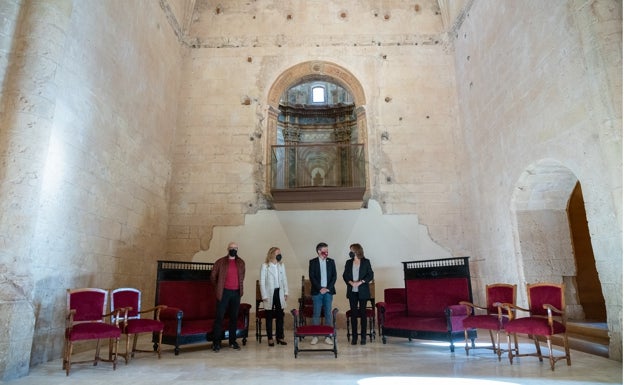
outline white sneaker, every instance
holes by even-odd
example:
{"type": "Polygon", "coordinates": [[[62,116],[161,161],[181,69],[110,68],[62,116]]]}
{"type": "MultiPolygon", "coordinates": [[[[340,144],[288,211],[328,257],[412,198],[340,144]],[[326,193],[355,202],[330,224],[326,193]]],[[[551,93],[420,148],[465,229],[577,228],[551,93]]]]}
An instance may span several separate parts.
{"type": "Polygon", "coordinates": [[[313,345],[317,344],[318,342],[318,338],[315,336],[314,336],[311,341],[310,344],[313,345]]]}
{"type": "Polygon", "coordinates": [[[332,338],[328,337],[325,338],[325,343],[329,345],[333,345],[334,343],[332,338]]]}

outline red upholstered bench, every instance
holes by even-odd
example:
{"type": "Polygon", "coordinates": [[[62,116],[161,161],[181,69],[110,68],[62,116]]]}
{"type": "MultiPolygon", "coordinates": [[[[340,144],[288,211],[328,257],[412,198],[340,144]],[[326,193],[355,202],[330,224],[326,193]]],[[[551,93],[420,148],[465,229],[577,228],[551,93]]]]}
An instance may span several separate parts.
{"type": "MultiPolygon", "coordinates": [[[[216,298],[213,285],[210,281],[210,274],[212,270],[213,263],[162,261],[158,261],[156,296],[155,304],[168,306],[160,312],[160,319],[165,325],[162,338],[162,344],[175,345],[174,352],[178,356],[181,345],[196,343],[213,342],[213,325],[216,314],[216,298]]],[[[250,304],[241,303],[237,325],[237,338],[241,338],[244,346],[248,337],[250,304]]],[[[227,316],[223,323],[223,334],[220,339],[229,339],[228,322],[227,316]]],[[[156,335],[152,341],[157,344],[156,335]]]]}
{"type": "MultiPolygon", "coordinates": [[[[381,331],[382,341],[385,345],[388,336],[420,339],[448,341],[450,345],[450,350],[454,353],[454,340],[464,340],[464,330],[462,322],[467,315],[466,307],[458,304],[462,301],[472,301],[472,294],[468,261],[468,257],[431,260],[404,262],[405,288],[390,288],[384,290],[384,302],[377,303],[379,323],[381,331]]],[[[476,337],[476,330],[470,331],[476,337]]]]}

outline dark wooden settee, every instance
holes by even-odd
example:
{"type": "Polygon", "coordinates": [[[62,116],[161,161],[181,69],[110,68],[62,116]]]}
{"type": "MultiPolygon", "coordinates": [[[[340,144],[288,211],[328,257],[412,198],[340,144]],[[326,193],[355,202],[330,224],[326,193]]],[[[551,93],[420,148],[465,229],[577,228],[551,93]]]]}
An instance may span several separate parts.
{"type": "MultiPolygon", "coordinates": [[[[468,314],[465,306],[459,305],[460,301],[472,302],[472,295],[468,257],[460,257],[419,261],[403,262],[405,284],[405,288],[390,288],[384,290],[384,302],[377,302],[377,307],[382,340],[385,345],[388,336],[418,339],[449,341],[450,349],[454,353],[454,340],[464,340],[463,320],[468,314]]],[[[477,337],[474,329],[469,331],[471,339],[477,337]]]]}
{"type": "MultiPolygon", "coordinates": [[[[158,261],[156,292],[155,305],[167,305],[167,309],[161,310],[160,319],[165,325],[162,338],[162,344],[173,345],[175,355],[179,354],[181,345],[196,343],[213,342],[213,325],[216,314],[216,298],[213,286],[210,279],[213,263],[166,261],[158,261]]],[[[248,337],[250,305],[241,302],[237,324],[237,338],[241,338],[244,346],[248,337]]],[[[223,333],[220,339],[229,339],[227,314],[223,324],[223,333]]],[[[153,341],[157,347],[158,337],[155,333],[153,341]]]]}

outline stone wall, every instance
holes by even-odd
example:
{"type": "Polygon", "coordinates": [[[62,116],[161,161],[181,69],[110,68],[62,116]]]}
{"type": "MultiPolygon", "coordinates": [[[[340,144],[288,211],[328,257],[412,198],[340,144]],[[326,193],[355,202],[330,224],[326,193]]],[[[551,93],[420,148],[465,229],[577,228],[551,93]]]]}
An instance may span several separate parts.
{"type": "MultiPolygon", "coordinates": [[[[454,32],[455,62],[464,148],[460,162],[464,167],[461,172],[467,211],[464,220],[467,237],[473,239],[473,255],[479,256],[477,281],[501,280],[518,283],[522,289],[525,283],[546,280],[562,281],[562,275],[570,275],[570,261],[564,262],[570,253],[567,219],[564,211],[577,179],[582,186],[595,259],[606,301],[611,339],[610,356],[621,361],[622,325],[622,200],[621,29],[622,25],[621,2],[603,1],[544,1],[514,2],[475,1],[458,30],[454,32]]],[[[520,290],[521,302],[526,301],[524,290],[520,290]]]]}
{"type": "Polygon", "coordinates": [[[11,328],[7,340],[3,339],[2,360],[2,379],[25,375],[29,366],[61,357],[65,324],[67,288],[136,286],[143,289],[147,304],[154,296],[155,259],[162,256],[165,246],[173,136],[176,124],[177,96],[181,52],[179,43],[158,3],[151,1],[58,1],[3,2],[0,11],[10,23],[12,35],[3,36],[3,51],[8,59],[2,62],[7,81],[3,83],[1,123],[3,216],[0,223],[2,242],[0,273],[2,277],[2,313],[0,323],[11,328]],[[10,316],[19,310],[21,320],[10,316]],[[30,307],[31,317],[24,316],[30,307]]]}

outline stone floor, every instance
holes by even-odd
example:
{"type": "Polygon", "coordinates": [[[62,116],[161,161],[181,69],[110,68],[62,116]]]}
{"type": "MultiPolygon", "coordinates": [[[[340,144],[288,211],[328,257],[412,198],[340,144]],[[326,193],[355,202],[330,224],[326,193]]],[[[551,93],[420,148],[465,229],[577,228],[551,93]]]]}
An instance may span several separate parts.
{"type": "MultiPolygon", "coordinates": [[[[179,355],[175,356],[170,346],[164,345],[161,359],[150,353],[139,354],[126,366],[122,359],[114,372],[110,363],[101,362],[95,367],[90,364],[74,364],[68,378],[61,366],[60,358],[33,368],[28,376],[0,384],[21,385],[73,384],[108,385],[114,383],[140,385],[173,384],[182,385],[230,383],[240,385],[263,384],[331,385],[341,384],[378,385],[445,384],[489,384],[494,385],[517,384],[552,384],[556,385],[623,384],[622,363],[582,352],[572,351],[572,366],[567,367],[564,360],[558,362],[553,373],[547,362],[541,363],[534,357],[523,357],[515,360],[511,366],[506,358],[499,362],[491,350],[479,349],[466,356],[462,343],[458,345],[455,353],[450,353],[448,345],[418,340],[411,341],[401,338],[388,338],[388,344],[382,344],[379,339],[364,346],[350,346],[343,332],[339,337],[338,358],[328,352],[300,352],[298,358],[294,358],[292,337],[288,339],[288,346],[268,347],[265,338],[260,344],[252,337],[240,352],[225,347],[218,353],[211,352],[209,343],[183,347],[179,355]]],[[[526,352],[535,348],[528,340],[522,340],[520,350],[526,352]]],[[[74,360],[89,359],[94,352],[75,354],[74,360]]],[[[141,340],[142,348],[150,348],[149,336],[141,340]]],[[[306,348],[310,347],[308,341],[302,341],[306,348]]],[[[328,347],[320,341],[318,347],[328,347]]]]}

